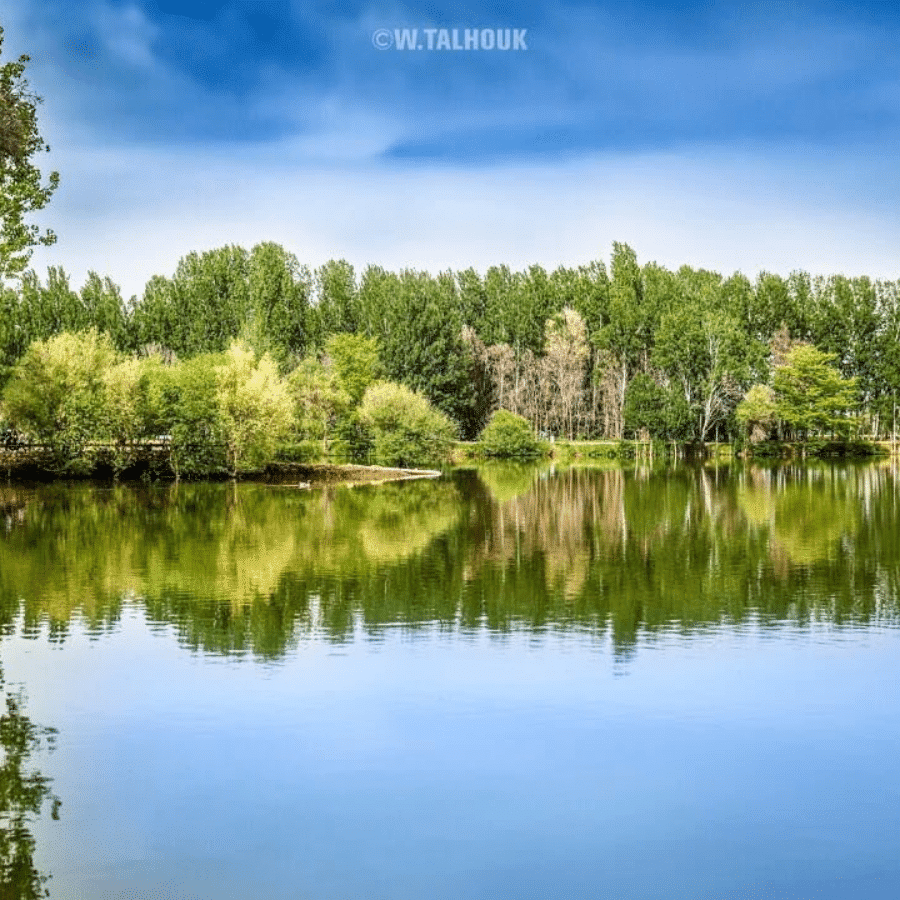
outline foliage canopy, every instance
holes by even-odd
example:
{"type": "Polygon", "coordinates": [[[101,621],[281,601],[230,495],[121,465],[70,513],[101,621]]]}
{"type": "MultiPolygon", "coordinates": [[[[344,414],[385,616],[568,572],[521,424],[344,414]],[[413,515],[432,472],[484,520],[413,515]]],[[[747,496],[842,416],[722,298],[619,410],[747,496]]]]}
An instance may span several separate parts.
{"type": "Polygon", "coordinates": [[[497,410],[479,436],[479,446],[486,456],[502,458],[521,458],[541,456],[542,448],[529,422],[523,417],[505,410],[497,410]]]}
{"type": "Polygon", "coordinates": [[[427,398],[403,385],[384,382],[371,385],[366,391],[359,410],[359,419],[376,464],[390,466],[438,465],[447,459],[453,441],[456,437],[456,429],[449,418],[430,404],[427,398]]]}
{"type": "MultiPolygon", "coordinates": [[[[49,201],[59,182],[58,172],[51,172],[45,184],[33,157],[49,149],[38,129],[36,110],[42,99],[31,91],[24,73],[30,57],[24,55],[0,65],[0,280],[20,276],[27,266],[34,246],[54,244],[56,238],[51,230],[41,231],[37,225],[27,223],[26,218],[30,213],[43,209],[49,201]]],[[[0,26],[0,50],[2,50],[3,30],[0,26]]]]}

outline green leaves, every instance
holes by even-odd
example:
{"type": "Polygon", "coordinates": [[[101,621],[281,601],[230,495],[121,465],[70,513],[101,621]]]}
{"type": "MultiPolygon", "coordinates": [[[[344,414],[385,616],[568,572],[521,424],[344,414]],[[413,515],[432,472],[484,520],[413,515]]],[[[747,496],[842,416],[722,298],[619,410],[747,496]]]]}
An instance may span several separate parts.
{"type": "MultiPolygon", "coordinates": [[[[36,109],[42,99],[31,92],[24,74],[29,57],[22,56],[0,66],[0,283],[6,279],[20,276],[27,266],[34,246],[52,244],[57,239],[51,230],[41,231],[38,227],[25,221],[28,215],[45,207],[58,185],[59,175],[53,171],[45,184],[33,158],[38,154],[49,149],[38,131],[36,109]]],[[[2,49],[3,31],[0,27],[0,49],[2,49]]]]}
{"type": "Polygon", "coordinates": [[[285,371],[304,353],[308,340],[308,309],[311,277],[294,256],[275,243],[267,242],[255,246],[249,254],[242,246],[230,245],[200,254],[191,253],[181,259],[172,279],[155,275],[146,285],[142,301],[136,306],[131,323],[133,348],[155,345],[167,348],[180,357],[225,351],[239,335],[261,355],[268,352],[285,371]]]}
{"type": "Polygon", "coordinates": [[[361,319],[355,273],[352,265],[345,260],[330,260],[315,272],[315,282],[317,293],[317,302],[311,312],[310,335],[316,346],[321,346],[328,335],[344,332],[355,333],[364,325],[361,319]]]}
{"type": "Polygon", "coordinates": [[[856,407],[856,378],[846,379],[831,365],[835,356],[823,352],[808,344],[801,344],[788,352],[785,364],[776,369],[773,380],[776,407],[778,418],[804,438],[814,432],[836,431],[846,438],[856,422],[848,413],[856,407]]]}
{"type": "MultiPolygon", "coordinates": [[[[576,268],[560,267],[550,273],[535,265],[521,271],[494,265],[482,275],[470,268],[455,272],[389,271],[369,265],[359,279],[345,260],[328,261],[313,274],[280,245],[264,241],[248,252],[235,244],[183,257],[172,277],[151,277],[141,299],[125,304],[115,283],[92,272],[79,293],[61,268],[50,268],[43,283],[33,271],[23,272],[16,289],[0,290],[0,387],[32,341],[92,328],[109,335],[117,350],[159,355],[169,363],[222,352],[238,339],[259,358],[269,355],[283,378],[300,367],[294,399],[303,406],[299,430],[327,444],[332,433],[352,443],[361,436],[352,410],[370,386],[383,377],[420,393],[455,422],[464,438],[473,440],[498,406],[525,416],[537,432],[617,438],[646,429],[654,436],[697,441],[737,434],[736,407],[750,384],[765,384],[799,338],[833,354],[833,365],[844,378],[857,378],[857,406],[871,435],[892,432],[900,411],[900,282],[872,282],[869,278],[815,277],[799,270],[785,277],[763,272],[752,282],[739,272],[726,279],[718,273],[684,266],[674,272],[654,262],[640,266],[633,248],[616,242],[609,268],[599,261],[576,268]],[[318,360],[309,370],[303,359],[313,349],[318,360]]],[[[797,420],[796,429],[821,429],[830,414],[814,414],[812,421],[797,420]]],[[[189,429],[219,434],[215,420],[189,429]]],[[[201,470],[213,460],[205,450],[197,460],[201,470]]],[[[765,427],[765,420],[751,417],[743,425],[765,427]]]]}
{"type": "Polygon", "coordinates": [[[273,360],[266,355],[257,360],[253,352],[234,342],[225,354],[222,362],[215,367],[217,415],[226,447],[229,470],[233,478],[241,468],[259,466],[271,459],[278,443],[289,431],[293,417],[293,408],[287,386],[279,376],[273,360]]]}
{"type": "Polygon", "coordinates": [[[274,242],[264,242],[251,249],[248,265],[249,307],[251,343],[258,354],[269,353],[283,371],[287,371],[302,355],[310,342],[309,304],[312,280],[309,271],[299,263],[295,256],[274,242]]]}
{"type": "Polygon", "coordinates": [[[434,406],[460,423],[468,432],[473,415],[474,396],[470,374],[472,362],[462,336],[462,323],[454,279],[447,275],[433,277],[426,273],[404,270],[399,277],[373,273],[364,285],[366,299],[371,298],[377,326],[373,334],[378,340],[384,374],[389,378],[425,395],[434,406]]]}
{"type": "Polygon", "coordinates": [[[376,381],[381,370],[378,345],[375,339],[361,335],[349,334],[333,334],[327,341],[325,347],[326,357],[329,361],[338,385],[346,394],[354,405],[359,404],[367,388],[376,381]]]}
{"type": "Polygon", "coordinates": [[[724,423],[738,402],[749,373],[748,355],[752,344],[741,333],[735,318],[728,313],[696,303],[682,303],[663,315],[657,334],[653,362],[674,386],[678,386],[693,420],[691,439],[706,441],[716,425],[724,423]]]}
{"type": "Polygon", "coordinates": [[[456,433],[454,425],[445,415],[433,408],[426,398],[402,385],[387,383],[377,383],[366,390],[359,412],[360,423],[368,434],[375,463],[388,466],[409,466],[438,464],[446,460],[456,433]]]}
{"type": "Polygon", "coordinates": [[[529,422],[524,418],[506,410],[498,410],[493,415],[479,437],[479,445],[481,452],[490,457],[505,458],[531,458],[541,455],[542,448],[529,422]]]}
{"type": "Polygon", "coordinates": [[[304,440],[322,440],[322,454],[325,459],[328,455],[328,442],[340,418],[348,412],[352,403],[350,395],[341,387],[335,372],[329,370],[315,358],[310,357],[302,361],[288,377],[287,382],[294,406],[297,433],[304,440]]]}
{"type": "Polygon", "coordinates": [[[768,385],[756,384],[749,389],[737,407],[735,413],[736,419],[746,430],[751,438],[760,440],[769,438],[778,421],[778,410],[774,391],[768,385]]]}
{"type": "Polygon", "coordinates": [[[157,410],[153,408],[153,396],[149,386],[158,378],[159,358],[127,358],[113,363],[101,373],[103,382],[104,398],[100,433],[96,436],[114,443],[113,466],[117,474],[135,461],[136,443],[154,438],[158,433],[155,429],[158,417],[157,410]]]}
{"type": "Polygon", "coordinates": [[[217,386],[216,367],[224,361],[221,354],[202,354],[187,360],[178,361],[152,371],[147,391],[156,410],[159,435],[165,439],[171,468],[178,479],[183,475],[203,475],[219,473],[225,468],[224,436],[216,393],[217,386]]]}
{"type": "Polygon", "coordinates": [[[3,394],[3,414],[13,426],[32,440],[44,444],[51,450],[56,468],[63,472],[79,461],[88,442],[95,439],[103,431],[106,400],[104,373],[118,358],[108,336],[92,331],[75,334],[65,332],[47,340],[33,343],[17,366],[3,394]]]}
{"type": "Polygon", "coordinates": [[[666,436],[667,424],[665,413],[666,401],[666,390],[658,384],[648,375],[641,373],[633,378],[626,391],[624,409],[624,431],[627,436],[637,438],[645,430],[650,435],[659,437],[666,436]]]}

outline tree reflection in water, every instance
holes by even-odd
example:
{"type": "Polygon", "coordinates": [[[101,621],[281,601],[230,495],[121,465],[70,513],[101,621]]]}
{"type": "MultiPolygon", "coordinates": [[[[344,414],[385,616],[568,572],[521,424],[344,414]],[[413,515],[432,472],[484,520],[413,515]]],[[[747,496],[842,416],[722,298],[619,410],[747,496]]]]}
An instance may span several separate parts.
{"type": "Polygon", "coordinates": [[[0,690],[5,708],[0,720],[0,744],[3,750],[0,765],[0,895],[6,900],[24,900],[50,896],[45,886],[50,876],[38,872],[34,862],[35,839],[31,829],[48,801],[51,817],[58,820],[61,800],[51,792],[50,779],[30,767],[32,755],[46,746],[53,750],[57,729],[38,726],[29,719],[24,711],[24,698],[21,692],[7,691],[0,671],[0,690]]]}
{"type": "Polygon", "coordinates": [[[275,660],[284,658],[299,640],[317,636],[344,643],[362,631],[377,637],[385,628],[483,630],[500,639],[517,630],[592,633],[598,642],[608,639],[622,659],[644,638],[673,631],[689,635],[727,626],[804,628],[817,622],[848,628],[900,623],[900,479],[895,460],[860,465],[823,463],[630,465],[604,462],[576,467],[494,464],[456,470],[444,480],[300,491],[266,485],[191,484],[147,486],[46,485],[34,490],[0,486],[0,512],[9,511],[5,532],[0,517],[0,629],[20,615],[24,636],[36,636],[46,626],[49,641],[61,644],[80,622],[93,637],[119,628],[128,609],[138,610],[156,631],[170,631],[191,650],[275,660]]]}

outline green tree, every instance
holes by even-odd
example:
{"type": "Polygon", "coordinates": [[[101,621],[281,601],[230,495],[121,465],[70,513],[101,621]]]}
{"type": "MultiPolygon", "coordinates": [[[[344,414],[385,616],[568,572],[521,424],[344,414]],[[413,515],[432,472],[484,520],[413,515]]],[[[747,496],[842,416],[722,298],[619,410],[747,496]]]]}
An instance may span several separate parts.
{"type": "Polygon", "coordinates": [[[359,404],[366,389],[377,380],[380,374],[379,343],[373,338],[357,334],[341,333],[330,335],[325,344],[325,354],[339,386],[347,395],[354,405],[359,404]]]}
{"type": "MultiPolygon", "coordinates": [[[[42,99],[31,91],[24,73],[30,57],[23,55],[0,66],[0,280],[19,276],[28,265],[33,247],[55,243],[55,235],[50,229],[42,232],[38,226],[24,221],[28,215],[45,207],[59,184],[59,173],[51,172],[45,184],[33,157],[49,149],[38,130],[36,110],[42,99]]],[[[0,26],[0,50],[2,50],[3,30],[0,26]]]]}
{"type": "Polygon", "coordinates": [[[120,350],[131,350],[127,329],[126,313],[120,289],[109,277],[102,277],[91,270],[80,292],[80,301],[87,327],[92,327],[109,335],[114,345],[120,350]]]}
{"type": "Polygon", "coordinates": [[[529,458],[541,455],[542,448],[530,423],[523,417],[502,409],[495,412],[481,433],[478,440],[481,452],[487,456],[501,458],[529,458]]]}
{"type": "Polygon", "coordinates": [[[604,384],[604,398],[612,436],[621,437],[623,432],[625,395],[629,381],[636,372],[647,368],[652,344],[653,318],[644,302],[644,283],[634,250],[626,244],[616,242],[613,246],[607,317],[603,326],[594,336],[595,345],[600,352],[594,374],[595,380],[604,384]]]}
{"type": "Polygon", "coordinates": [[[288,388],[294,404],[295,427],[302,440],[321,440],[323,458],[328,456],[330,438],[340,417],[348,412],[352,404],[351,397],[340,385],[335,373],[330,371],[319,361],[312,356],[301,362],[287,378],[288,388]]]}
{"type": "Polygon", "coordinates": [[[761,341],[767,341],[783,323],[793,333],[792,324],[794,324],[793,303],[787,282],[781,276],[763,271],[758,274],[751,298],[751,303],[747,318],[751,337],[761,341]]]}
{"type": "Polygon", "coordinates": [[[571,268],[560,266],[550,274],[550,289],[554,297],[553,306],[560,309],[571,308],[580,314],[587,328],[589,340],[602,326],[607,309],[609,287],[607,274],[603,262],[597,261],[588,265],[571,268]]]}
{"type": "Polygon", "coordinates": [[[200,253],[190,253],[179,261],[173,280],[176,321],[179,327],[178,340],[167,345],[181,356],[207,352],[223,352],[238,335],[250,316],[250,292],[248,276],[248,252],[236,244],[200,253]]]}
{"type": "Polygon", "coordinates": [[[813,433],[836,432],[846,437],[856,421],[848,414],[856,405],[856,378],[843,378],[833,365],[835,357],[807,344],[801,344],[789,351],[784,365],[778,367],[774,373],[773,386],[778,417],[790,429],[802,439],[813,433]]]}
{"type": "Polygon", "coordinates": [[[678,441],[690,440],[694,435],[695,415],[688,405],[680,385],[673,383],[667,386],[660,383],[649,374],[638,373],[630,382],[626,392],[626,401],[624,409],[624,432],[627,437],[640,438],[645,428],[650,438],[678,441]]]}
{"type": "Polygon", "coordinates": [[[763,439],[769,437],[777,425],[778,421],[778,410],[774,390],[767,385],[755,384],[747,391],[735,411],[736,418],[751,439],[763,439]]]}
{"type": "Polygon", "coordinates": [[[800,270],[791,272],[787,280],[787,285],[789,300],[788,308],[784,312],[782,321],[796,338],[808,341],[811,336],[815,313],[815,306],[812,280],[808,272],[800,270]]]}
{"type": "MultiPolygon", "coordinates": [[[[391,327],[391,310],[397,296],[399,279],[396,274],[388,272],[380,266],[370,265],[363,272],[358,287],[358,326],[356,330],[377,339],[383,351],[382,339],[391,327]]],[[[324,302],[324,295],[320,293],[319,305],[324,302]]],[[[322,334],[321,343],[327,335],[322,334]]],[[[352,330],[344,328],[334,330],[352,330]]]]}
{"type": "Polygon", "coordinates": [[[271,459],[278,444],[290,430],[293,417],[293,406],[286,383],[280,378],[274,361],[267,355],[258,360],[251,351],[234,342],[225,354],[223,362],[216,368],[216,395],[229,472],[234,478],[240,469],[258,466],[271,459]]]}
{"type": "Polygon", "coordinates": [[[79,332],[91,327],[83,304],[76,291],[71,288],[69,275],[60,267],[53,266],[48,269],[46,282],[42,283],[36,274],[31,270],[26,271],[20,278],[18,320],[28,337],[28,342],[47,339],[64,331],[79,332]]]}
{"type": "Polygon", "coordinates": [[[878,387],[874,410],[881,422],[880,433],[889,433],[896,441],[900,400],[900,281],[882,281],[877,284],[879,328],[875,343],[869,350],[875,360],[878,387]]]}
{"type": "Polygon", "coordinates": [[[470,267],[455,274],[461,313],[464,323],[471,328],[479,339],[483,340],[483,336],[487,331],[487,318],[490,307],[490,303],[483,279],[474,268],[470,267]]]}
{"type": "Polygon", "coordinates": [[[311,336],[317,347],[321,347],[329,335],[342,332],[355,333],[364,325],[360,318],[359,295],[353,266],[345,260],[329,260],[315,272],[314,282],[316,291],[316,304],[311,310],[311,336]]]}
{"type": "Polygon", "coordinates": [[[723,280],[721,290],[721,297],[723,309],[730,311],[737,321],[743,333],[749,338],[754,335],[754,312],[753,308],[754,296],[753,286],[747,277],[739,272],[735,272],[733,275],[723,280]]]}
{"type": "Polygon", "coordinates": [[[537,355],[543,351],[546,338],[545,325],[562,311],[562,296],[553,289],[553,284],[545,269],[539,265],[530,265],[524,275],[522,282],[522,298],[524,302],[515,307],[513,346],[518,347],[519,351],[529,350],[537,355]]]}
{"type": "Polygon", "coordinates": [[[166,434],[169,462],[177,480],[183,475],[203,475],[221,472],[226,466],[223,430],[217,392],[217,369],[224,361],[223,354],[199,354],[191,358],[160,367],[148,388],[154,406],[157,411],[160,436],[166,434]]]}
{"type": "Polygon", "coordinates": [[[431,405],[425,396],[399,384],[383,382],[371,386],[366,390],[359,412],[360,423],[366,431],[374,460],[378,465],[397,466],[434,465],[446,460],[457,431],[449,418],[431,405]]]}
{"type": "Polygon", "coordinates": [[[480,325],[473,323],[479,338],[487,345],[505,343],[515,347],[521,338],[514,324],[516,313],[523,303],[522,275],[511,271],[507,265],[489,267],[482,282],[485,295],[485,306],[480,325]]]}
{"type": "Polygon", "coordinates": [[[268,306],[273,292],[267,292],[265,279],[261,279],[257,296],[262,310],[258,329],[251,309],[250,264],[248,252],[235,244],[198,254],[193,252],[181,258],[172,279],[154,275],[145,287],[143,298],[134,311],[132,319],[132,346],[138,348],[149,345],[164,347],[183,359],[196,354],[223,352],[242,330],[250,329],[262,339],[268,338],[268,306]]]}
{"type": "Polygon", "coordinates": [[[647,374],[639,373],[631,380],[626,391],[624,411],[624,431],[626,436],[637,438],[644,429],[654,438],[666,437],[667,426],[666,411],[666,390],[647,374]]]}
{"type": "Polygon", "coordinates": [[[707,441],[716,427],[725,424],[738,402],[749,374],[750,344],[740,330],[735,319],[728,313],[706,307],[696,301],[682,304],[664,314],[657,334],[653,360],[673,386],[677,385],[691,414],[692,424],[690,440],[707,441]]]}
{"type": "Polygon", "coordinates": [[[474,397],[470,373],[472,362],[463,339],[455,282],[451,276],[433,277],[426,273],[405,270],[391,287],[382,320],[382,330],[377,335],[382,357],[383,367],[387,377],[425,395],[432,404],[460,424],[467,435],[472,434],[474,397]]]}
{"type": "Polygon", "coordinates": [[[138,444],[154,439],[159,433],[159,407],[154,388],[160,381],[162,364],[159,357],[151,356],[142,358],[130,357],[114,363],[102,372],[104,387],[104,406],[102,415],[100,436],[113,444],[113,468],[118,473],[136,460],[138,444]]]}
{"type": "Polygon", "coordinates": [[[165,348],[176,353],[187,344],[180,338],[184,325],[180,322],[175,300],[175,286],[171,280],[163,276],[153,275],[145,286],[141,300],[134,307],[128,321],[129,342],[131,349],[138,350],[147,347],[165,348]]]}
{"type": "Polygon", "coordinates": [[[86,444],[102,435],[106,394],[104,374],[117,360],[117,354],[108,336],[92,330],[76,334],[65,332],[49,339],[33,343],[15,368],[3,394],[4,417],[19,431],[32,440],[46,445],[52,452],[55,466],[62,471],[81,465],[86,444]]]}
{"type": "Polygon", "coordinates": [[[0,391],[7,382],[16,364],[24,353],[31,341],[26,324],[22,319],[20,294],[11,288],[0,285],[0,391]]]}
{"type": "Polygon", "coordinates": [[[265,242],[252,247],[248,262],[249,318],[246,328],[250,342],[258,354],[269,353],[278,363],[283,372],[303,355],[309,343],[309,302],[312,278],[306,267],[300,265],[296,257],[276,243],[265,242]]]}

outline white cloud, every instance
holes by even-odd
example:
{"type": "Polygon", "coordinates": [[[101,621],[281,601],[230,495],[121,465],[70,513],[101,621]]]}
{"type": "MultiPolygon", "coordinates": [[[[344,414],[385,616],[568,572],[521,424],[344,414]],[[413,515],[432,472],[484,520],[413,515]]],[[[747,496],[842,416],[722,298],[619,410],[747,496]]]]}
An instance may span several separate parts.
{"type": "Polygon", "coordinates": [[[156,72],[158,65],[152,50],[152,44],[158,33],[158,29],[152,24],[138,7],[132,4],[122,7],[116,7],[104,2],[98,5],[95,15],[96,27],[111,56],[140,71],[151,73],[156,72]]]}
{"type": "Polygon", "coordinates": [[[896,278],[900,275],[900,226],[887,209],[867,206],[863,197],[852,203],[853,184],[832,182],[826,160],[796,158],[774,162],[748,154],[713,157],[705,153],[594,157],[576,162],[461,169],[435,166],[404,168],[371,162],[336,166],[304,161],[294,145],[231,157],[211,152],[84,152],[61,159],[63,186],[42,219],[59,233],[58,246],[36,251],[33,262],[41,273],[48,264],[62,264],[79,285],[90,268],[112,276],[128,294],[139,293],[151,274],[171,274],[181,255],[234,242],[248,246],[262,240],[276,240],[313,267],[331,258],[346,257],[359,267],[372,263],[391,268],[410,266],[432,270],[507,263],[517,269],[536,262],[550,268],[608,258],[613,240],[631,243],[640,259],[674,267],[684,264],[730,272],[739,269],[752,277],[761,269],[786,273],[798,267],[824,274],[838,271],[896,278]]]}

